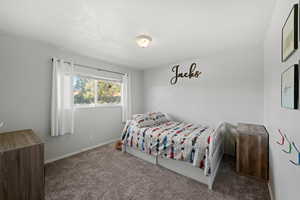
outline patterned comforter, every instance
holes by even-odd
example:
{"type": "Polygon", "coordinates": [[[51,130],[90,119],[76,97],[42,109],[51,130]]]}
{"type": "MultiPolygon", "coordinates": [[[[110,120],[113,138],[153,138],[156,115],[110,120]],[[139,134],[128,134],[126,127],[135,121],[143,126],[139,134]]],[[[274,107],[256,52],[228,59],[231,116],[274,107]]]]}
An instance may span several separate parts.
{"type": "Polygon", "coordinates": [[[176,160],[179,160],[189,162],[195,166],[203,169],[209,165],[206,159],[209,149],[209,145],[211,138],[210,136],[213,131],[214,130],[206,126],[197,125],[190,123],[171,121],[166,122],[161,124],[149,127],[139,128],[134,120],[129,120],[126,124],[123,131],[122,135],[122,139],[123,143],[133,148],[137,149],[150,155],[165,157],[176,160]]]}

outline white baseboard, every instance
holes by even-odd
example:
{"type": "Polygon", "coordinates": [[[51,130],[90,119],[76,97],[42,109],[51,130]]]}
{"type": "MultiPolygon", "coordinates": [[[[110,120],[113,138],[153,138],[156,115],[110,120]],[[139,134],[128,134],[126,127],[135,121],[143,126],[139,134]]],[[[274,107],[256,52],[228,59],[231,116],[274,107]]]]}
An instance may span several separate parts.
{"type": "Polygon", "coordinates": [[[271,200],[275,200],[273,195],[273,191],[271,186],[269,181],[268,184],[268,188],[270,196],[270,198],[271,200]]]}
{"type": "Polygon", "coordinates": [[[102,146],[108,144],[115,142],[118,140],[120,140],[120,138],[115,138],[117,139],[110,140],[103,143],[98,144],[93,146],[81,149],[81,150],[66,154],[53,159],[49,159],[44,162],[46,164],[59,160],[75,155],[89,150],[102,146]]]}

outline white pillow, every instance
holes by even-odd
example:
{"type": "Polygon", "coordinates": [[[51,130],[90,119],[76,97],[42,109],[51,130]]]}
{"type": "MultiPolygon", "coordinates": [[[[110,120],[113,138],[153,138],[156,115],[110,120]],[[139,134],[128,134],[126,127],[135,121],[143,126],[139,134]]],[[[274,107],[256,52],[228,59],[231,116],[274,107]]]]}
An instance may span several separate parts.
{"type": "Polygon", "coordinates": [[[148,114],[150,117],[151,118],[155,121],[155,124],[159,124],[164,123],[170,121],[166,118],[168,117],[163,113],[159,112],[149,112],[148,114]]]}
{"type": "Polygon", "coordinates": [[[135,114],[137,115],[133,115],[133,119],[137,124],[137,126],[141,128],[145,127],[149,127],[154,125],[155,123],[155,121],[147,114],[135,114]]]}

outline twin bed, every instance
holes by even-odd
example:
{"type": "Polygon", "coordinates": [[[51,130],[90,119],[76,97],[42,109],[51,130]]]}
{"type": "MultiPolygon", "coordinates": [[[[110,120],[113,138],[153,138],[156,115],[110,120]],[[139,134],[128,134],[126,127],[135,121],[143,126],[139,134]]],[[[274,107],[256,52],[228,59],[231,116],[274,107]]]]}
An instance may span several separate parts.
{"type": "Polygon", "coordinates": [[[172,121],[166,114],[156,112],[152,113],[134,115],[132,120],[128,120],[122,133],[123,151],[145,160],[154,164],[162,166],[183,175],[208,185],[211,190],[224,152],[223,131],[224,133],[224,123],[220,123],[216,129],[210,127],[206,125],[201,125],[183,122],[172,121]]]}

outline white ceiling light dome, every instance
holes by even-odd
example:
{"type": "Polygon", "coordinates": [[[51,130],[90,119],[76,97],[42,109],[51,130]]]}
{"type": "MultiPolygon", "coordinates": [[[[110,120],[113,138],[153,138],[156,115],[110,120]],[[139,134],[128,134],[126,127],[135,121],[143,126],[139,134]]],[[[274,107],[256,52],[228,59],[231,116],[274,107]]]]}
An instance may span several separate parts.
{"type": "Polygon", "coordinates": [[[149,46],[152,40],[152,38],[150,36],[142,34],[143,35],[138,35],[136,38],[136,42],[139,47],[145,48],[149,46]]]}

